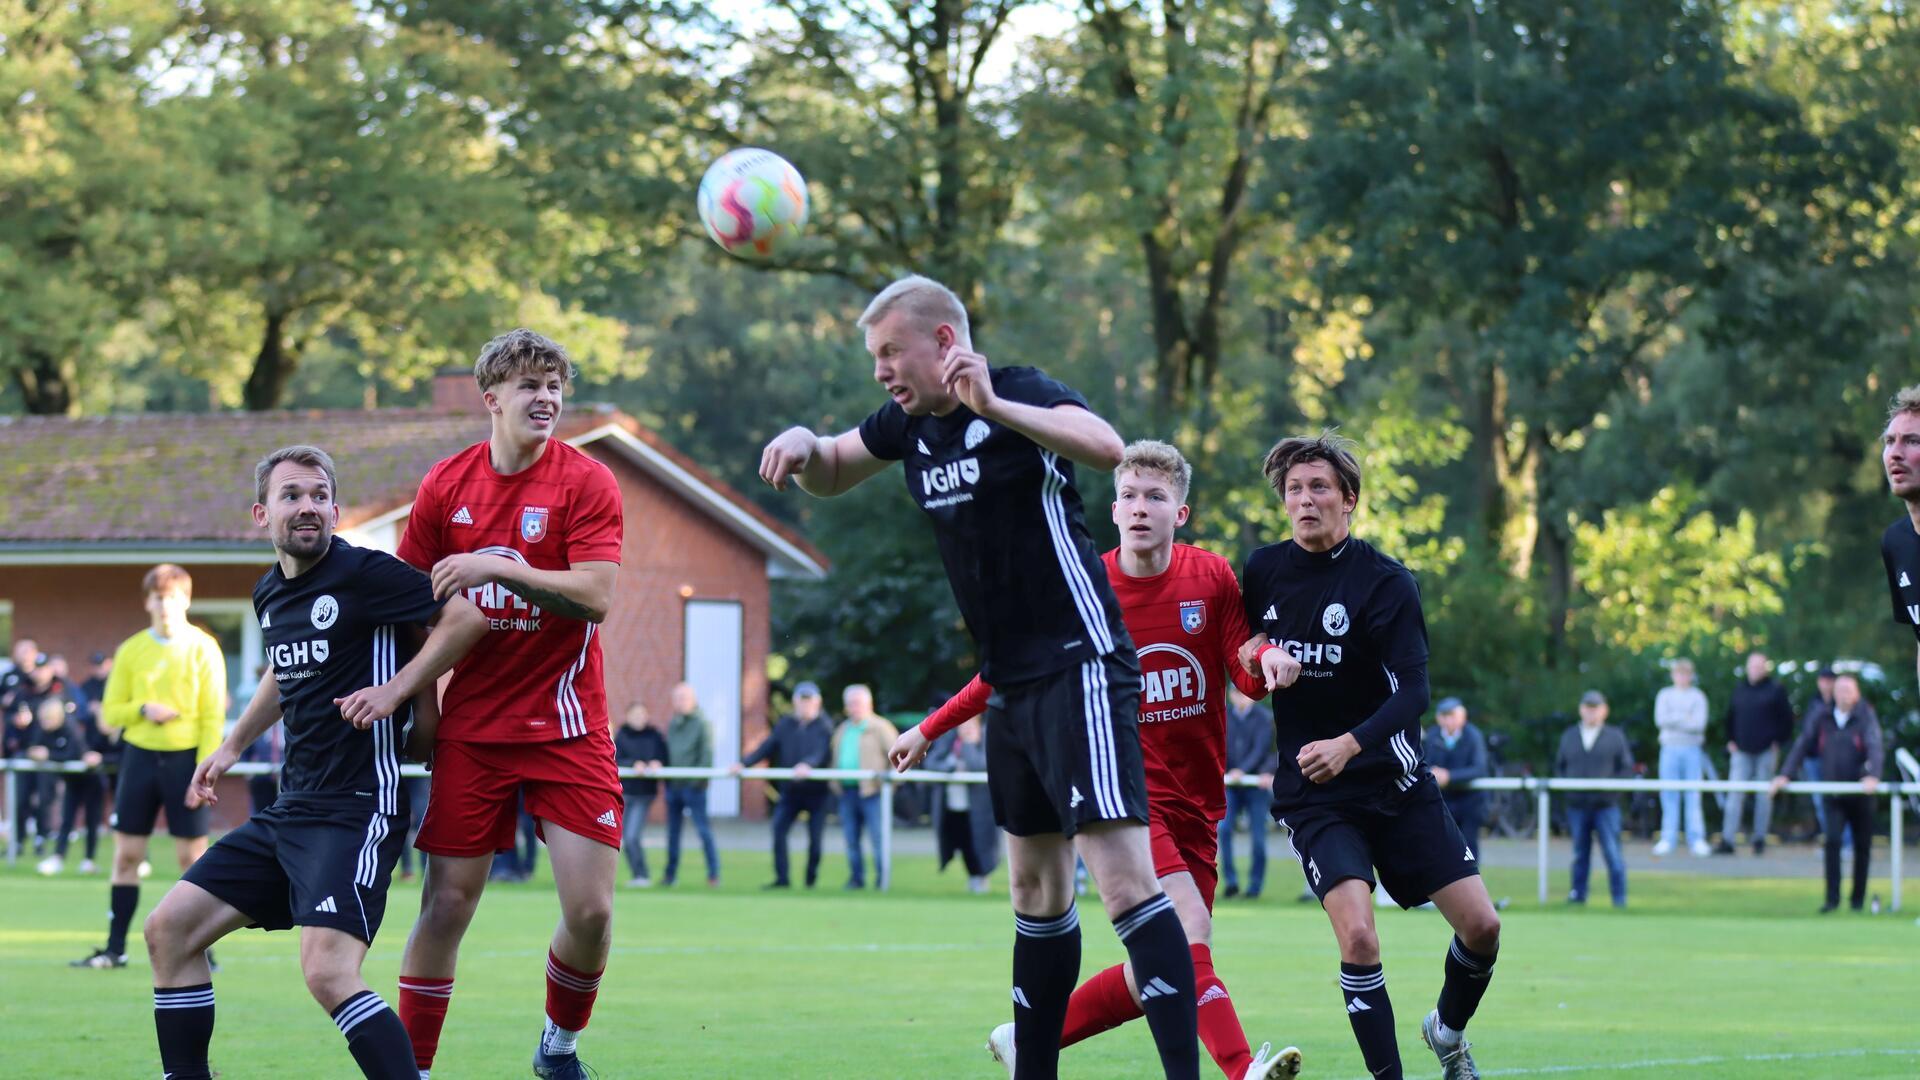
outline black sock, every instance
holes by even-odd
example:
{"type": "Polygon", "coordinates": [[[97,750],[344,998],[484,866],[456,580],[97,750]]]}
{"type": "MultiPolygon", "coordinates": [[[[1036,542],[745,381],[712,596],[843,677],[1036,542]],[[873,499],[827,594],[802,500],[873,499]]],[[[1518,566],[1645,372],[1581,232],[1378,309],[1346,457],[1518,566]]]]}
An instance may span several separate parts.
{"type": "Polygon", "coordinates": [[[352,996],[331,1011],[332,1018],[348,1041],[348,1048],[365,1076],[373,1080],[417,1080],[419,1073],[408,1033],[400,1019],[378,994],[368,990],[352,996]]]}
{"type": "Polygon", "coordinates": [[[1013,958],[1013,991],[1017,1078],[1057,1076],[1060,1041],[1069,999],[1078,979],[1081,956],[1081,940],[1076,907],[1071,902],[1064,913],[1050,917],[1028,917],[1015,912],[1016,930],[1013,958]]]}
{"type": "Polygon", "coordinates": [[[1398,1051],[1391,1004],[1385,986],[1383,969],[1380,964],[1360,965],[1342,962],[1340,980],[1351,1027],[1371,1075],[1379,1080],[1402,1080],[1402,1071],[1398,1051]]]}
{"type": "Polygon", "coordinates": [[[208,1050],[213,1031],[215,1015],[214,993],[210,982],[192,986],[153,989],[155,1026],[162,1061],[164,1080],[209,1080],[208,1050]]]}
{"type": "Polygon", "coordinates": [[[110,927],[106,948],[109,953],[120,955],[126,953],[126,940],[133,916],[137,908],[140,888],[137,884],[127,885],[111,885],[110,890],[110,927]]]}
{"type": "Polygon", "coordinates": [[[1160,893],[1118,916],[1113,925],[1127,951],[1143,1010],[1161,1058],[1164,1075],[1171,1080],[1199,1080],[1195,983],[1192,953],[1171,899],[1160,893]]]}
{"type": "Polygon", "coordinates": [[[1440,1023],[1455,1031],[1463,1031],[1475,1012],[1487,988],[1496,956],[1484,956],[1470,951],[1456,935],[1452,940],[1444,966],[1444,979],[1437,1006],[1440,1023]]]}

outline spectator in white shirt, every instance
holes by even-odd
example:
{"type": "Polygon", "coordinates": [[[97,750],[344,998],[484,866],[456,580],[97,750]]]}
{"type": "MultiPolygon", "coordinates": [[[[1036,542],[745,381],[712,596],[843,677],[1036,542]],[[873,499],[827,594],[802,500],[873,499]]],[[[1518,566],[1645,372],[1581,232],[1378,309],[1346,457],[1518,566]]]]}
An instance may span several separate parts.
{"type": "MultiPolygon", "coordinates": [[[[1695,669],[1690,659],[1680,658],[1671,665],[1672,685],[1657,692],[1653,714],[1659,734],[1658,776],[1663,780],[1700,781],[1704,776],[1704,738],[1709,716],[1708,699],[1694,683],[1695,669]]],[[[1673,852],[1681,827],[1683,806],[1685,835],[1694,856],[1710,856],[1701,792],[1661,791],[1661,836],[1651,853],[1662,857],[1673,852]]]]}

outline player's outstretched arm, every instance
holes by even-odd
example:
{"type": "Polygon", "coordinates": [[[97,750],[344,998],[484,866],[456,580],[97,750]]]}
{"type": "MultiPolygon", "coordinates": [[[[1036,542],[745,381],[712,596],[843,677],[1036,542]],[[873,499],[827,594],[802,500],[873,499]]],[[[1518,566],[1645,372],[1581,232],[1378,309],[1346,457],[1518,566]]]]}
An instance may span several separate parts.
{"type": "Polygon", "coordinates": [[[764,449],[759,473],[763,481],[783,492],[789,479],[796,481],[801,489],[815,496],[827,497],[842,494],[880,472],[889,462],[873,456],[857,430],[845,432],[837,436],[818,435],[804,427],[793,427],[775,437],[764,449]]]}
{"type": "Polygon", "coordinates": [[[391,715],[407,700],[433,687],[435,681],[464,657],[489,629],[488,619],[477,607],[463,597],[455,596],[447,601],[432,624],[433,628],[419,652],[386,683],[357,690],[335,701],[345,719],[359,729],[367,729],[378,719],[391,715]]]}
{"type": "Polygon", "coordinates": [[[496,568],[494,580],[520,597],[558,614],[595,623],[603,622],[610,612],[619,563],[607,561],[587,561],[572,563],[567,570],[542,570],[502,557],[491,557],[506,565],[496,568]]]}
{"type": "Polygon", "coordinates": [[[215,788],[219,779],[239,758],[243,751],[282,718],[277,680],[270,666],[262,675],[254,694],[230,733],[214,750],[199,761],[185,797],[187,808],[217,804],[215,788]]]}
{"type": "Polygon", "coordinates": [[[1113,427],[1088,409],[1072,404],[1044,407],[998,399],[990,418],[1023,435],[1035,443],[1082,465],[1104,471],[1110,471],[1118,466],[1124,451],[1124,443],[1113,427]]]}

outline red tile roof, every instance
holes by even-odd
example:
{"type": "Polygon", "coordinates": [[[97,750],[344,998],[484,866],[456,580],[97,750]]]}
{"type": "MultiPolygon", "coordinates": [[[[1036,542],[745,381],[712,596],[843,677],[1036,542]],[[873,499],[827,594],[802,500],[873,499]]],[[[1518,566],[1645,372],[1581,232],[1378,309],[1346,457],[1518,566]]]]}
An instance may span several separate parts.
{"type": "MultiPolygon", "coordinates": [[[[274,448],[309,442],[331,452],[338,466],[343,528],[408,504],[433,463],[488,436],[488,420],[474,413],[423,409],[380,409],[207,413],[162,413],[80,418],[0,416],[0,545],[113,544],[257,544],[261,536],[250,520],[254,463],[274,448]]],[[[568,413],[558,434],[569,439],[614,424],[685,471],[690,478],[824,567],[828,560],[797,532],[773,518],[630,417],[601,406],[568,413]]]]}

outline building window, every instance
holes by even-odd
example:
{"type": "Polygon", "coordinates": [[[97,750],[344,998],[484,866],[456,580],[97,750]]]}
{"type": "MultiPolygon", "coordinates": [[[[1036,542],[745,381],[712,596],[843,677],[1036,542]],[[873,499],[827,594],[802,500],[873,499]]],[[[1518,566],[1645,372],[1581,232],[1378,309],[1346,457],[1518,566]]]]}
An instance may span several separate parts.
{"type": "Polygon", "coordinates": [[[0,599],[0,657],[10,653],[13,641],[13,604],[11,600],[0,599]]]}
{"type": "Polygon", "coordinates": [[[227,716],[229,720],[236,719],[251,697],[260,676],[264,661],[263,641],[251,601],[230,599],[196,599],[189,606],[189,621],[212,635],[219,642],[227,670],[228,687],[227,716]]]}

